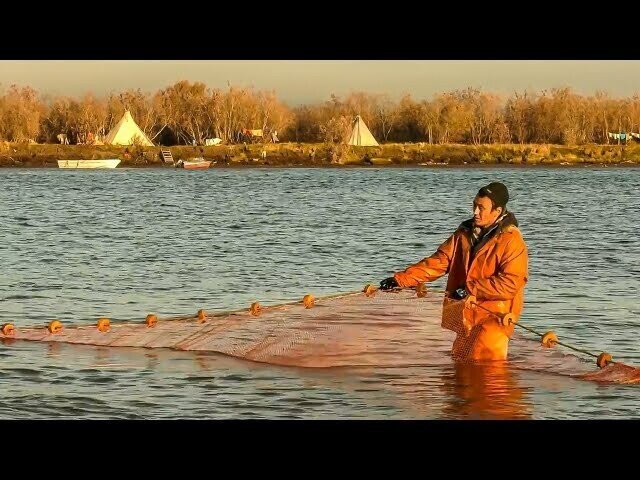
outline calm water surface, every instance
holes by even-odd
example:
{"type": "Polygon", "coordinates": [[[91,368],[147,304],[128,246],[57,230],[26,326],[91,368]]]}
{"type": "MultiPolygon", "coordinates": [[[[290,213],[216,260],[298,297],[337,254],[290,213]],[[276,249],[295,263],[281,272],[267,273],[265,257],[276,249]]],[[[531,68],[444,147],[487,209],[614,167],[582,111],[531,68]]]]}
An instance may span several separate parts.
{"type": "MultiPolygon", "coordinates": [[[[308,292],[321,295],[358,289],[430,254],[470,213],[472,200],[479,187],[493,180],[505,181],[511,192],[510,209],[516,214],[530,251],[530,276],[522,322],[543,331],[554,330],[566,341],[596,352],[606,350],[624,362],[640,365],[640,307],[639,303],[640,249],[638,245],[640,169],[521,168],[417,169],[276,169],[185,171],[176,169],[123,169],[92,171],[41,169],[0,169],[0,202],[1,322],[12,321],[18,326],[39,325],[55,317],[71,323],[93,323],[100,315],[116,320],[141,319],[150,311],[162,316],[245,307],[256,299],[267,305],[299,298],[308,292]]],[[[0,418],[472,418],[640,418],[639,386],[596,384],[526,365],[535,365],[535,355],[527,356],[526,332],[512,341],[513,362],[505,368],[455,366],[442,351],[443,361],[432,367],[310,369],[259,364],[215,354],[6,341],[0,344],[0,418]]],[[[449,332],[433,329],[434,344],[449,332]]],[[[564,350],[569,363],[583,361],[564,350]]]]}

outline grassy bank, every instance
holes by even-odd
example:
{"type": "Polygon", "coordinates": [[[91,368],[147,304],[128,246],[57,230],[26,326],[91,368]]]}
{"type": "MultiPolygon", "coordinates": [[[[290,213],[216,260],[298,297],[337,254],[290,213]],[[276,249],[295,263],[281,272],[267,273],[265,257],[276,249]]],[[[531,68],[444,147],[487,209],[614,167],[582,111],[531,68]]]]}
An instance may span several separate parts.
{"type": "MultiPolygon", "coordinates": [[[[551,145],[471,145],[451,144],[447,145],[409,144],[387,144],[376,147],[351,147],[340,145],[283,143],[279,144],[228,145],[203,147],[181,146],[169,147],[175,160],[200,157],[216,162],[211,167],[290,166],[366,166],[457,165],[506,165],[510,164],[531,165],[606,164],[615,165],[640,164],[640,144],[622,145],[587,145],[573,146],[551,145]]],[[[160,154],[161,147],[131,147],[79,145],[35,144],[13,144],[0,142],[0,167],[44,167],[57,168],[57,159],[96,159],[119,158],[123,161],[119,167],[172,167],[163,163],[160,154]]]]}

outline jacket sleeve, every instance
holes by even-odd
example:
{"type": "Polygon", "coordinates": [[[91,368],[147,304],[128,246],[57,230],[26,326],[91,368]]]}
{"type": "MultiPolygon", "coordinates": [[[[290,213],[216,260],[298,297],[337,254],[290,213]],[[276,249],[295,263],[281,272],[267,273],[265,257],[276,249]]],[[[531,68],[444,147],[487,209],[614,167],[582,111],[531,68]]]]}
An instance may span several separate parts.
{"type": "Polygon", "coordinates": [[[435,253],[430,256],[423,259],[419,262],[410,266],[402,272],[395,273],[394,277],[398,283],[400,287],[409,287],[416,286],[419,282],[431,281],[435,280],[447,273],[452,259],[455,246],[455,232],[440,246],[435,253]]]}
{"type": "Polygon", "coordinates": [[[507,243],[496,274],[490,277],[467,281],[467,289],[469,293],[475,295],[478,300],[510,300],[514,298],[516,294],[526,283],[528,279],[528,255],[526,245],[519,233],[511,238],[507,243]]]}

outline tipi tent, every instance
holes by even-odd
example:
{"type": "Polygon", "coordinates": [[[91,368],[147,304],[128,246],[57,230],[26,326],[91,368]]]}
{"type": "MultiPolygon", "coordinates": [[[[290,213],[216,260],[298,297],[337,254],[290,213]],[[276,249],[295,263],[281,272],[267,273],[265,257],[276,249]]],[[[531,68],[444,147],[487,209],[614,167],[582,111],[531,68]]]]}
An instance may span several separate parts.
{"type": "Polygon", "coordinates": [[[348,143],[349,145],[362,146],[379,146],[378,142],[375,139],[366,125],[362,118],[358,115],[355,119],[353,125],[352,131],[348,143]]]}
{"type": "Polygon", "coordinates": [[[135,137],[138,137],[138,142],[144,146],[153,146],[153,144],[136,123],[127,109],[119,122],[111,129],[105,140],[105,144],[110,145],[133,145],[135,137]]]}

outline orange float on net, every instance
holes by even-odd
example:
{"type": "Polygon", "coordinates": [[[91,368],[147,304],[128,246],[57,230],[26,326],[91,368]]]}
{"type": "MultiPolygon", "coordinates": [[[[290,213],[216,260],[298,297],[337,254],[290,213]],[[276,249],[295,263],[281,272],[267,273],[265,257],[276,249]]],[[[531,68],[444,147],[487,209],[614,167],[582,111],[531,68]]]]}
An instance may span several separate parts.
{"type": "Polygon", "coordinates": [[[427,288],[425,284],[423,283],[418,283],[415,290],[418,298],[422,298],[426,296],[427,294],[427,288]]]}
{"type": "Polygon", "coordinates": [[[315,299],[313,295],[312,294],[308,294],[304,296],[302,301],[306,309],[307,308],[308,309],[313,307],[314,305],[315,299]]]}
{"type": "Polygon", "coordinates": [[[258,316],[260,313],[262,309],[261,304],[257,302],[253,302],[250,307],[250,311],[251,315],[256,316],[258,316]]]}
{"type": "Polygon", "coordinates": [[[62,331],[63,327],[62,323],[58,320],[54,320],[49,323],[48,327],[48,331],[52,334],[56,334],[62,331]]]}
{"type": "Polygon", "coordinates": [[[151,328],[155,326],[156,325],[158,320],[156,315],[154,314],[148,314],[146,317],[145,322],[147,326],[147,327],[151,328]]]}
{"type": "Polygon", "coordinates": [[[368,284],[364,287],[363,292],[367,297],[370,297],[374,295],[376,291],[376,289],[373,285],[369,284],[368,284]]]}
{"type": "Polygon", "coordinates": [[[15,328],[13,324],[9,323],[2,325],[2,331],[3,335],[7,336],[11,336],[14,335],[15,331],[15,328]]]}
{"type": "Polygon", "coordinates": [[[204,323],[206,319],[206,311],[202,309],[200,309],[197,313],[197,315],[199,323],[204,323]]]}
{"type": "Polygon", "coordinates": [[[597,364],[599,368],[603,368],[609,363],[612,361],[612,357],[609,353],[603,352],[597,357],[597,364]]]}
{"type": "Polygon", "coordinates": [[[99,318],[97,324],[97,329],[102,332],[108,332],[110,329],[110,320],[107,318],[102,317],[104,318],[99,318]]]}
{"type": "Polygon", "coordinates": [[[512,313],[508,313],[502,316],[502,323],[504,326],[508,326],[512,324],[516,325],[517,320],[516,316],[512,313]]]}
{"type": "Polygon", "coordinates": [[[554,347],[558,342],[558,338],[556,334],[554,332],[550,331],[549,331],[542,336],[541,343],[544,347],[550,348],[554,347]]]}

